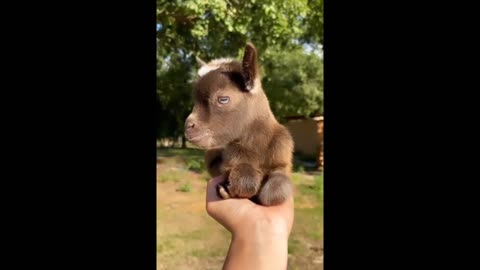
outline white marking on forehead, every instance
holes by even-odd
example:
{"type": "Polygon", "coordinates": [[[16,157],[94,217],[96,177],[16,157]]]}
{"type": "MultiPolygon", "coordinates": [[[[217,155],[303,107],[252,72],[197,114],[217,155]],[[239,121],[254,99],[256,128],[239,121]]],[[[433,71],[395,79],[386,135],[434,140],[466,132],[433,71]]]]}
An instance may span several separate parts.
{"type": "Polygon", "coordinates": [[[230,62],[234,61],[234,59],[228,58],[220,58],[222,59],[217,59],[213,60],[207,64],[201,67],[198,71],[198,75],[201,77],[205,75],[211,71],[215,70],[219,68],[224,64],[230,63],[230,62]]]}
{"type": "Polygon", "coordinates": [[[201,67],[198,71],[198,75],[201,77],[205,75],[210,72],[210,71],[215,70],[219,68],[219,66],[215,66],[205,65],[201,67]]]}
{"type": "Polygon", "coordinates": [[[221,58],[219,59],[215,59],[208,63],[207,65],[213,64],[214,65],[220,65],[232,62],[233,61],[235,60],[231,58],[221,58]]]}

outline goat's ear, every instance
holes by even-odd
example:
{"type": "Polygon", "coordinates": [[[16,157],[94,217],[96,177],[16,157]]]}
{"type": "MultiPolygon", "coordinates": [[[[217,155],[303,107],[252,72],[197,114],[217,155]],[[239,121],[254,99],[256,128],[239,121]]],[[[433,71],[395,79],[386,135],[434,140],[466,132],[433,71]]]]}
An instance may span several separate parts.
{"type": "Polygon", "coordinates": [[[205,62],[197,56],[196,55],[196,60],[198,65],[201,67],[207,64],[205,63],[207,62],[205,62]]]}
{"type": "Polygon", "coordinates": [[[252,43],[248,42],[245,49],[242,65],[243,70],[242,73],[245,83],[245,88],[249,91],[253,89],[255,80],[258,75],[257,60],[257,53],[256,49],[252,43]]]}

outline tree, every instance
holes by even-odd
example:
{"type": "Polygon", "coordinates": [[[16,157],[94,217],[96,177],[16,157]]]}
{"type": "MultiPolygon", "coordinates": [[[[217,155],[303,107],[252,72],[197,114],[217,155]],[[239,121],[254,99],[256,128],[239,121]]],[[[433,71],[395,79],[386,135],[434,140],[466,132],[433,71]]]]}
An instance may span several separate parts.
{"type": "Polygon", "coordinates": [[[280,120],[285,117],[294,116],[310,116],[323,114],[323,61],[318,55],[313,52],[307,54],[301,48],[290,51],[284,50],[274,50],[266,52],[264,58],[263,67],[265,75],[262,79],[263,87],[270,101],[271,108],[274,113],[280,120]]]}
{"type": "Polygon", "coordinates": [[[301,38],[304,43],[317,44],[324,44],[323,37],[324,39],[323,30],[323,0],[308,0],[308,9],[315,12],[310,12],[303,22],[303,26],[305,30],[301,38]]]}
{"type": "MultiPolygon", "coordinates": [[[[268,0],[185,0],[183,1],[157,1],[157,22],[161,25],[158,34],[160,41],[160,46],[168,54],[180,49],[188,53],[201,53],[206,58],[214,58],[232,54],[232,51],[237,52],[237,57],[248,39],[252,41],[260,52],[272,45],[279,44],[283,47],[294,46],[295,40],[306,36],[305,31],[314,20],[310,18],[315,18],[323,16],[317,8],[324,1],[316,0],[286,0],[282,1],[268,0]]],[[[314,27],[323,27],[322,22],[315,22],[314,27]]]]}
{"type": "MultiPolygon", "coordinates": [[[[196,71],[195,55],[207,61],[219,57],[230,57],[239,58],[247,41],[252,41],[256,46],[260,55],[260,61],[270,62],[272,68],[278,66],[282,58],[274,58],[275,52],[281,57],[285,50],[295,52],[299,57],[302,44],[307,43],[313,46],[323,41],[323,0],[287,0],[283,1],[265,0],[201,0],[163,1],[157,0],[157,94],[162,122],[158,123],[159,137],[173,137],[183,134],[183,122],[191,109],[191,81],[196,71]]],[[[283,78],[283,83],[265,82],[269,89],[268,93],[274,96],[274,111],[284,115],[294,111],[292,106],[284,106],[282,98],[290,98],[291,94],[276,93],[292,86],[296,89],[291,93],[301,94],[306,91],[308,97],[314,97],[313,102],[319,102],[318,89],[314,90],[316,81],[310,78],[314,72],[305,67],[298,69],[307,74],[296,81],[303,85],[287,84],[288,78],[283,78]],[[273,91],[273,87],[280,86],[282,90],[273,91]]],[[[278,72],[268,77],[272,80],[282,77],[278,72]]],[[[304,114],[312,110],[313,105],[308,105],[306,109],[299,112],[304,114]]],[[[287,76],[297,76],[293,72],[287,72],[287,76]]],[[[311,64],[309,61],[295,63],[298,64],[311,64]]]]}
{"type": "MultiPolygon", "coordinates": [[[[165,61],[157,61],[157,96],[159,105],[157,113],[159,114],[159,120],[157,124],[158,138],[170,138],[174,140],[180,136],[183,136],[183,124],[192,107],[190,78],[192,77],[190,73],[191,69],[187,63],[188,61],[185,55],[173,54],[165,61]]],[[[186,147],[184,138],[182,141],[182,147],[186,147]]]]}

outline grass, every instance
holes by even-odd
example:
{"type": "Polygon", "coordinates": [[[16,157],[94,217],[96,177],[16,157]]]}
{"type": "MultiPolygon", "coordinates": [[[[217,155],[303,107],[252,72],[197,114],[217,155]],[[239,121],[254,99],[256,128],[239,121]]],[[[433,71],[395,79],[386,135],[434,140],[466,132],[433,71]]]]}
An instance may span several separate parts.
{"type": "Polygon", "coordinates": [[[301,242],[297,239],[293,239],[295,238],[291,237],[288,243],[288,254],[294,254],[298,253],[301,249],[301,242]]]}
{"type": "Polygon", "coordinates": [[[168,173],[164,174],[163,173],[160,177],[160,182],[163,183],[167,182],[168,181],[178,182],[179,180],[176,174],[168,173]]]}
{"type": "MultiPolygon", "coordinates": [[[[205,170],[203,162],[203,151],[196,149],[163,149],[157,149],[157,156],[159,160],[157,174],[157,270],[168,269],[191,269],[191,265],[195,265],[195,269],[221,269],[228,247],[230,239],[230,233],[210,217],[205,210],[205,193],[206,181],[211,178],[205,170]]],[[[291,179],[295,189],[295,219],[288,245],[289,261],[288,269],[322,269],[314,266],[313,261],[322,255],[323,241],[323,174],[312,175],[308,168],[299,167],[292,174],[291,179]]]]}
{"type": "Polygon", "coordinates": [[[189,175],[187,171],[181,169],[175,168],[170,169],[165,171],[162,171],[157,177],[158,182],[162,183],[169,182],[173,182],[177,183],[181,181],[181,180],[188,179],[189,175]]]}
{"type": "Polygon", "coordinates": [[[190,182],[188,182],[180,186],[177,190],[177,191],[184,192],[190,192],[192,188],[190,182]]]}
{"type": "Polygon", "coordinates": [[[174,161],[177,165],[179,164],[189,170],[200,173],[205,170],[204,159],[204,151],[199,149],[189,148],[184,149],[178,148],[157,148],[157,159],[163,162],[174,161]]]}
{"type": "Polygon", "coordinates": [[[166,240],[159,243],[157,243],[157,253],[160,252],[161,252],[174,248],[174,243],[170,240],[166,240]]]}
{"type": "Polygon", "coordinates": [[[211,178],[210,174],[206,171],[203,171],[200,175],[200,177],[202,180],[209,181],[211,178]]]}
{"type": "Polygon", "coordinates": [[[202,158],[204,154],[204,151],[200,149],[190,148],[180,149],[182,148],[157,148],[157,157],[172,157],[176,156],[187,157],[198,157],[202,158]]]}
{"type": "Polygon", "coordinates": [[[196,172],[201,172],[205,170],[204,167],[204,162],[202,157],[202,159],[195,157],[191,157],[187,159],[186,160],[186,165],[189,170],[196,172]]]}
{"type": "Polygon", "coordinates": [[[189,252],[189,254],[195,257],[201,258],[205,258],[224,255],[224,249],[214,248],[212,249],[194,249],[189,252]]]}
{"type": "Polygon", "coordinates": [[[316,196],[319,201],[323,201],[323,175],[319,175],[314,177],[314,179],[313,183],[299,183],[299,185],[298,186],[302,194],[308,194],[316,196]]]}

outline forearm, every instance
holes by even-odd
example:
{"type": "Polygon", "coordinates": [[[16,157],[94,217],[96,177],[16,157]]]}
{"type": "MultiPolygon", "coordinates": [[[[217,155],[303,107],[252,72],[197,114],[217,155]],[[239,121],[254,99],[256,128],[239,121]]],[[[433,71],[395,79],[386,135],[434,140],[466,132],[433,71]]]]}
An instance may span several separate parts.
{"type": "Polygon", "coordinates": [[[282,270],[287,268],[288,248],[288,234],[282,230],[276,230],[274,225],[266,227],[260,228],[256,229],[255,232],[239,233],[233,235],[228,253],[223,270],[251,269],[262,270],[282,270]]]}

